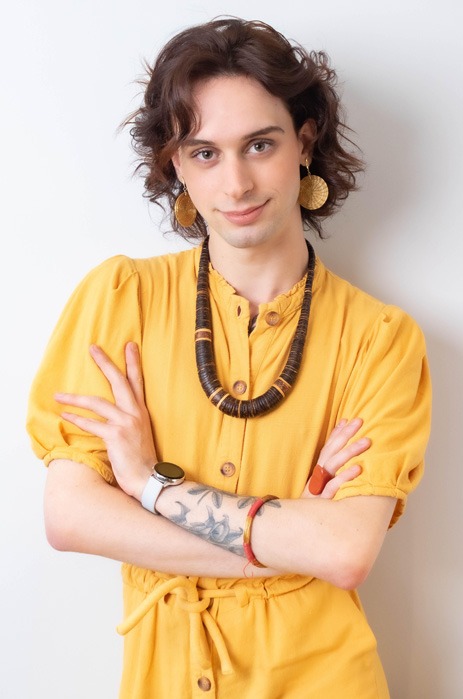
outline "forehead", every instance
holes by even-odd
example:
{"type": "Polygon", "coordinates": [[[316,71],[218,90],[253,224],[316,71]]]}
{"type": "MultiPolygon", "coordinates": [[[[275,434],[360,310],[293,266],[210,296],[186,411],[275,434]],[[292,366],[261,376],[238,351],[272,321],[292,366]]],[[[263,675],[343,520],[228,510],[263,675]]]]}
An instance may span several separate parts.
{"type": "Polygon", "coordinates": [[[192,94],[197,120],[197,128],[190,134],[196,139],[202,139],[213,141],[222,139],[226,137],[239,138],[271,126],[278,126],[286,132],[294,132],[291,115],[283,101],[270,93],[255,79],[242,76],[221,76],[200,82],[195,87],[192,94]]]}

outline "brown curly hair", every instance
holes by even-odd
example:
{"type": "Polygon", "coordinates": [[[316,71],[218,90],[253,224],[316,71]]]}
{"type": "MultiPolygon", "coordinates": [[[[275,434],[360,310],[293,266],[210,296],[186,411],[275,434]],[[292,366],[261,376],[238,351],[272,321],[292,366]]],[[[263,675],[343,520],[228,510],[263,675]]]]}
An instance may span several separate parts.
{"type": "MultiPolygon", "coordinates": [[[[188,28],[172,38],[161,51],[153,67],[147,66],[147,78],[140,81],[145,88],[143,105],[123,123],[130,127],[133,146],[140,159],[136,172],[142,171],[145,178],[145,196],[163,208],[166,199],[169,205],[172,228],[186,240],[202,240],[207,234],[206,224],[199,212],[192,227],[185,229],[178,224],[173,213],[174,203],[183,188],[176,175],[171,158],[182,143],[194,129],[197,122],[192,96],[193,87],[200,81],[219,76],[234,76],[241,75],[255,79],[270,93],[283,101],[291,114],[296,132],[309,119],[315,120],[317,131],[312,154],[311,173],[322,177],[329,186],[328,201],[319,209],[312,212],[301,207],[301,215],[306,226],[312,228],[322,237],[322,220],[330,215],[356,186],[355,174],[363,169],[362,160],[343,146],[355,146],[346,135],[347,127],[343,122],[340,100],[335,90],[337,78],[325,52],[307,52],[298,44],[292,45],[285,37],[270,26],[260,21],[248,21],[237,18],[219,18],[204,24],[188,28]]],[[[301,179],[308,173],[301,167],[301,179]]]]}

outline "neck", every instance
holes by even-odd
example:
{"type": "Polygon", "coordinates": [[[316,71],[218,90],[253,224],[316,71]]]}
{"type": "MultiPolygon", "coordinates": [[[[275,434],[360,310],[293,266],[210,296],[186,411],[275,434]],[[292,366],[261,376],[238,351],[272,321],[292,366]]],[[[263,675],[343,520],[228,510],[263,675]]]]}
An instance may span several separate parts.
{"type": "Polygon", "coordinates": [[[306,243],[302,234],[293,240],[280,241],[278,246],[240,247],[233,247],[214,235],[210,235],[209,248],[211,264],[236,291],[239,295],[249,300],[251,317],[257,314],[259,304],[269,302],[282,293],[289,291],[305,274],[307,270],[308,256],[306,243]]]}

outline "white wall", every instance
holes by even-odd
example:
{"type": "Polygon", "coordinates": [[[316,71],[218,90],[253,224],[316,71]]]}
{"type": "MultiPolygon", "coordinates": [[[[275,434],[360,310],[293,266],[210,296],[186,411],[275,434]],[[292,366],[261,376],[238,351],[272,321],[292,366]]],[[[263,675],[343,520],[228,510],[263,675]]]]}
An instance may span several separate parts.
{"type": "Polygon", "coordinates": [[[406,516],[389,535],[375,570],[363,590],[363,599],[378,638],[394,699],[458,699],[463,696],[461,664],[463,564],[460,539],[463,516],[461,455],[462,333],[462,103],[461,6],[460,0],[414,1],[332,0],[324,3],[296,0],[289,11],[262,0],[208,1],[162,3],[119,0],[15,0],[2,15],[0,43],[0,143],[2,260],[1,287],[2,356],[0,536],[1,550],[0,696],[9,699],[71,699],[116,697],[122,644],[113,630],[121,615],[118,563],[52,551],[44,540],[41,506],[45,470],[31,453],[23,426],[28,388],[57,315],[75,284],[93,265],[119,251],[139,257],[181,247],[177,242],[159,236],[156,211],[150,211],[141,197],[141,183],[130,178],[132,159],[127,135],[114,135],[119,122],[137,103],[133,79],[140,73],[141,57],[150,58],[175,31],[225,12],[265,20],[309,47],[326,49],[339,69],[351,122],[370,166],[363,187],[329,225],[331,240],[318,245],[318,252],[334,270],[384,300],[399,304],[417,318],[427,335],[435,389],[434,425],[425,480],[410,501],[406,516]]]}

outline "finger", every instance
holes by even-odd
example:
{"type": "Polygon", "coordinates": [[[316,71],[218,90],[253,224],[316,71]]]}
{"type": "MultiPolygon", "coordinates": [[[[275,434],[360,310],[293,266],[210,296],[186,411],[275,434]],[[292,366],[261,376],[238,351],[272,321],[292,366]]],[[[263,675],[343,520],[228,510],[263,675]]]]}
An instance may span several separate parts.
{"type": "Polygon", "coordinates": [[[338,491],[341,485],[354,479],[362,472],[362,468],[358,465],[352,465],[332,478],[326,485],[323,491],[320,495],[321,498],[328,499],[332,499],[338,491]]]}
{"type": "Polygon", "coordinates": [[[138,405],[144,405],[145,401],[144,394],[144,386],[140,360],[140,352],[137,344],[133,342],[128,342],[125,348],[126,367],[127,379],[138,405]]]}
{"type": "Polygon", "coordinates": [[[318,461],[322,465],[330,458],[344,447],[357,433],[363,424],[363,420],[360,418],[354,418],[353,420],[347,421],[343,420],[334,428],[320,453],[318,461]]]}
{"type": "Polygon", "coordinates": [[[347,419],[343,418],[342,418],[332,431],[330,435],[330,436],[335,434],[339,432],[344,426],[348,424],[349,421],[347,419]]]}
{"type": "Polygon", "coordinates": [[[335,441],[339,441],[340,436],[343,434],[344,429],[350,422],[346,419],[342,419],[333,429],[325,442],[325,446],[329,444],[333,444],[335,441]]]}
{"type": "Polygon", "coordinates": [[[84,431],[104,439],[107,435],[108,429],[107,424],[94,419],[81,416],[66,412],[61,413],[62,418],[78,427],[84,431]]]}
{"type": "Polygon", "coordinates": [[[328,437],[327,443],[341,444],[355,435],[363,424],[363,420],[359,417],[355,417],[354,419],[348,420],[344,418],[337,424],[328,437]]]}
{"type": "Polygon", "coordinates": [[[130,385],[126,377],[108,356],[103,349],[96,345],[91,345],[89,351],[93,359],[110,384],[114,399],[117,405],[124,410],[128,412],[132,412],[136,402],[130,385]]]}
{"type": "Polygon", "coordinates": [[[83,396],[78,394],[58,393],[54,395],[55,400],[59,403],[89,410],[105,420],[116,422],[122,411],[115,405],[105,399],[95,396],[83,396]]]}
{"type": "Polygon", "coordinates": [[[318,464],[315,467],[309,480],[308,488],[310,493],[313,495],[320,495],[323,491],[328,481],[332,479],[333,475],[322,466],[318,464]]]}
{"type": "Polygon", "coordinates": [[[368,437],[364,437],[346,446],[324,463],[324,468],[333,475],[335,475],[338,469],[345,465],[350,459],[363,453],[369,449],[371,445],[371,441],[368,437]]]}

